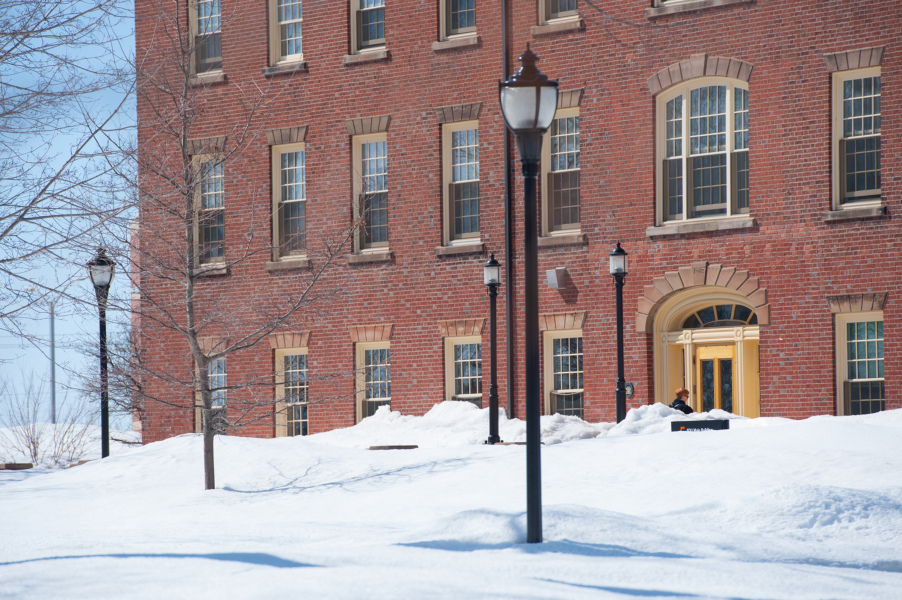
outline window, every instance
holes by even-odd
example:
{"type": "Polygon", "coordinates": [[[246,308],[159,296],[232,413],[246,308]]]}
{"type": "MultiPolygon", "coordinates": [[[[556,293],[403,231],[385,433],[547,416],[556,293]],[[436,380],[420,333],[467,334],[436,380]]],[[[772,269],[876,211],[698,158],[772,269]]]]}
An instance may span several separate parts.
{"type": "Polygon", "coordinates": [[[199,263],[206,264],[224,261],[224,202],[223,181],[224,177],[222,161],[199,157],[198,213],[197,217],[196,238],[199,244],[199,263]]]}
{"type": "Polygon", "coordinates": [[[220,0],[190,0],[189,5],[189,16],[191,21],[194,44],[194,62],[193,66],[196,73],[203,73],[221,69],[222,65],[221,56],[221,9],[220,0]]]}
{"type": "Polygon", "coordinates": [[[476,19],[475,0],[441,0],[440,9],[442,12],[442,27],[443,37],[446,38],[453,36],[472,33],[476,31],[476,19]]]}
{"type": "Polygon", "coordinates": [[[453,338],[445,338],[446,384],[446,400],[469,401],[482,408],[482,373],[481,338],[477,337],[453,338]]]}
{"type": "Polygon", "coordinates": [[[385,0],[351,0],[352,6],[352,48],[354,52],[365,51],[369,49],[383,47],[385,43],[384,30],[385,19],[384,12],[385,0]]]}
{"type": "Polygon", "coordinates": [[[226,358],[222,358],[209,361],[207,368],[208,384],[211,391],[212,420],[213,430],[216,433],[224,433],[226,428],[227,381],[226,370],[226,358]]]}
{"type": "Polygon", "coordinates": [[[548,131],[543,148],[543,197],[544,201],[543,228],[546,234],[557,232],[567,232],[571,233],[580,228],[580,120],[578,108],[559,110],[548,131]]]}
{"type": "Polygon", "coordinates": [[[306,188],[305,165],[305,144],[293,144],[273,147],[274,235],[278,256],[304,255],[306,251],[306,188]]]}
{"type": "Polygon", "coordinates": [[[357,199],[358,221],[360,229],[357,238],[358,250],[388,248],[388,188],[387,149],[386,134],[358,136],[354,136],[354,162],[357,171],[355,183],[357,199]]]}
{"type": "Polygon", "coordinates": [[[663,94],[658,100],[658,157],[659,221],[681,221],[743,214],[749,212],[749,95],[747,89],[732,80],[713,78],[700,82],[696,80],[663,94]]]}
{"type": "Polygon", "coordinates": [[[308,434],[309,421],[307,349],[281,349],[276,351],[276,436],[300,436],[308,434]]]}
{"type": "Polygon", "coordinates": [[[881,194],[881,77],[879,68],[834,73],[834,147],[835,199],[838,208],[844,205],[858,206],[867,201],[879,201],[881,194]]]}
{"type": "Polygon", "coordinates": [[[362,343],[357,343],[357,366],[358,378],[359,420],[373,415],[380,406],[390,406],[391,396],[391,369],[390,344],[387,340],[382,342],[362,343]]]}
{"type": "Polygon", "coordinates": [[[477,241],[480,237],[479,202],[479,146],[478,123],[473,121],[448,124],[443,126],[445,201],[446,241],[450,242],[468,240],[477,241]]]}
{"type": "Polygon", "coordinates": [[[297,61],[302,60],[302,0],[270,0],[271,30],[271,62],[275,64],[280,62],[297,61]]]}
{"type": "Polygon", "coordinates": [[[578,0],[540,0],[540,13],[543,22],[547,22],[552,21],[578,17],[578,0]]]}
{"type": "Polygon", "coordinates": [[[581,331],[556,331],[545,332],[545,363],[546,414],[555,413],[583,417],[583,340],[581,331]]]}
{"type": "Polygon", "coordinates": [[[844,415],[867,414],[885,410],[883,311],[864,312],[836,314],[837,352],[837,387],[839,396],[838,413],[844,415]]]}

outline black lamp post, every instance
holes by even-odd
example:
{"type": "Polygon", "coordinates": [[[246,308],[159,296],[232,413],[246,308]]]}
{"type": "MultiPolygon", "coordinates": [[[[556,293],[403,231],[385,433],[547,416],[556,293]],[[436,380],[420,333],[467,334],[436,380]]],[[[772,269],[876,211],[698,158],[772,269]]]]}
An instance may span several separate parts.
{"type": "Polygon", "coordinates": [[[491,376],[489,389],[490,429],[489,436],[485,443],[490,445],[502,442],[499,435],[497,377],[497,320],[496,301],[501,280],[501,266],[492,254],[489,260],[484,266],[484,282],[487,287],[490,301],[490,360],[491,376]]]}
{"type": "Polygon", "coordinates": [[[519,58],[522,66],[507,80],[498,84],[501,109],[507,126],[515,136],[521,163],[524,185],[524,327],[525,379],[527,507],[527,543],[538,543],[542,541],[540,436],[540,371],[538,305],[537,222],[537,182],[543,135],[553,120],[557,106],[557,81],[551,81],[536,68],[537,56],[528,48],[519,58]]]}
{"type": "Polygon", "coordinates": [[[106,310],[109,288],[114,275],[114,263],[105,253],[104,248],[99,248],[95,257],[87,263],[90,278],[95,290],[99,311],[100,362],[101,406],[101,430],[102,458],[109,457],[109,414],[108,391],[107,350],[106,319],[106,310]]]}
{"type": "Polygon", "coordinates": [[[619,424],[626,417],[626,393],[624,377],[623,332],[623,305],[622,300],[623,280],[627,272],[627,253],[621,247],[619,241],[614,251],[609,254],[610,266],[610,272],[614,278],[616,293],[617,341],[618,374],[616,384],[616,419],[619,424]]]}

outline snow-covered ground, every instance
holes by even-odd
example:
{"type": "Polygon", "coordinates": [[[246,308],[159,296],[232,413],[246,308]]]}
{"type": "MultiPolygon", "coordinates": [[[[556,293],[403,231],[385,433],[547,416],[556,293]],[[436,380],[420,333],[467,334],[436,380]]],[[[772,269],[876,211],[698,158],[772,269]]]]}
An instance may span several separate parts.
{"type": "MultiPolygon", "coordinates": [[[[216,441],[217,490],[203,492],[201,437],[189,435],[138,448],[116,447],[110,458],[70,469],[0,473],[0,598],[517,598],[577,598],[902,599],[902,409],[863,417],[819,417],[797,422],[783,419],[732,419],[730,430],[670,433],[668,421],[685,417],[661,405],[633,409],[621,425],[584,423],[574,418],[544,416],[542,457],[544,544],[525,544],[525,449],[521,445],[483,446],[489,416],[468,403],[442,403],[422,418],[381,411],[356,427],[307,437],[266,440],[219,436],[216,441]],[[415,450],[370,451],[369,445],[418,444],[415,450]]],[[[522,441],[526,432],[522,422],[501,420],[504,441],[522,441]]]]}

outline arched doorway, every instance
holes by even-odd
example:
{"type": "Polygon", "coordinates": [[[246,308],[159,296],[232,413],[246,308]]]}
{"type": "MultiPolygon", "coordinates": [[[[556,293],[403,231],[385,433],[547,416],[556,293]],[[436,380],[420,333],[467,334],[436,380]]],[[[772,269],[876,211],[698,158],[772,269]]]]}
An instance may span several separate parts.
{"type": "Polygon", "coordinates": [[[685,386],[690,392],[690,405],[699,412],[717,408],[748,417],[757,417],[760,413],[759,364],[759,332],[758,315],[746,296],[732,289],[706,285],[685,288],[660,301],[653,318],[655,398],[669,404],[676,388],[685,386]]]}

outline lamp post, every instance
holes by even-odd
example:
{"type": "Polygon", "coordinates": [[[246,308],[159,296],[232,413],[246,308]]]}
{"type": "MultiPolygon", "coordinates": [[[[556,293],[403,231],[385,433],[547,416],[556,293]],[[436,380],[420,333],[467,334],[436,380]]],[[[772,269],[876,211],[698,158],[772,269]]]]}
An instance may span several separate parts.
{"type": "Polygon", "coordinates": [[[102,458],[109,457],[109,415],[108,392],[107,353],[106,317],[106,308],[109,289],[114,275],[114,263],[105,253],[104,248],[99,248],[97,253],[93,259],[87,263],[90,278],[95,290],[99,312],[100,367],[101,401],[101,450],[102,458]]]}
{"type": "Polygon", "coordinates": [[[527,512],[527,543],[538,543],[542,541],[540,436],[540,392],[539,379],[540,367],[538,311],[537,211],[537,182],[543,135],[553,120],[557,106],[557,82],[548,80],[536,67],[537,56],[528,47],[519,58],[522,66],[504,82],[499,82],[499,96],[502,113],[507,126],[515,136],[524,180],[524,325],[526,440],[527,512]]]}
{"type": "Polygon", "coordinates": [[[492,254],[489,260],[484,266],[484,282],[487,287],[490,304],[490,360],[491,376],[489,390],[489,407],[490,429],[489,436],[485,443],[491,445],[502,442],[499,435],[497,377],[497,320],[496,301],[501,280],[501,266],[492,254]]]}
{"type": "Polygon", "coordinates": [[[614,279],[616,294],[617,340],[617,350],[618,372],[616,384],[616,418],[618,424],[626,417],[626,393],[624,377],[623,334],[623,305],[622,300],[623,280],[627,272],[627,254],[618,242],[614,251],[609,254],[610,272],[614,279]]]}

